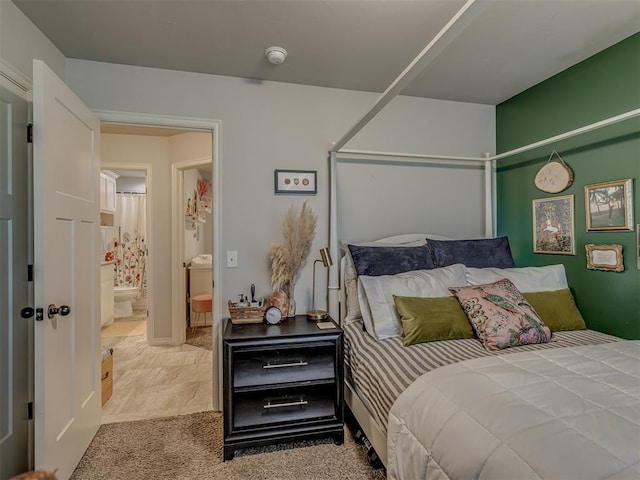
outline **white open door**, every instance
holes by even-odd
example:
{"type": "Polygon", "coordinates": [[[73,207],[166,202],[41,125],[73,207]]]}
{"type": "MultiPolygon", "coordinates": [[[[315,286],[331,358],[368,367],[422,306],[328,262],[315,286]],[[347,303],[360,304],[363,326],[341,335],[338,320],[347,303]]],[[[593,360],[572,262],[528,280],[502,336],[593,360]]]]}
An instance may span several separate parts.
{"type": "Polygon", "coordinates": [[[99,155],[100,121],[42,61],[34,60],[33,67],[34,221],[34,274],[35,306],[44,308],[42,319],[35,322],[35,468],[58,468],[57,475],[60,480],[69,478],[100,425],[101,417],[99,260],[99,155]]]}

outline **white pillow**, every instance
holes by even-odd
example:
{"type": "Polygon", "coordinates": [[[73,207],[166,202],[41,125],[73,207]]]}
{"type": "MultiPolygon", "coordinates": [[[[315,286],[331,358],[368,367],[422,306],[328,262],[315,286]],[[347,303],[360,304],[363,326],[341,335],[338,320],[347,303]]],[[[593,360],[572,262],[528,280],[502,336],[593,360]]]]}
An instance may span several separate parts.
{"type": "Polygon", "coordinates": [[[540,267],[504,268],[480,268],[466,267],[466,280],[469,285],[478,285],[495,282],[503,278],[509,279],[521,293],[529,292],[550,291],[564,289],[568,287],[564,265],[560,264],[540,267]]]}
{"type": "Polygon", "coordinates": [[[367,276],[363,275],[359,276],[357,281],[359,302],[363,320],[368,333],[378,340],[402,336],[402,328],[400,318],[396,309],[393,295],[415,297],[444,297],[452,295],[448,288],[466,285],[465,275],[466,269],[461,263],[445,267],[429,270],[418,270],[395,275],[367,276]]]}

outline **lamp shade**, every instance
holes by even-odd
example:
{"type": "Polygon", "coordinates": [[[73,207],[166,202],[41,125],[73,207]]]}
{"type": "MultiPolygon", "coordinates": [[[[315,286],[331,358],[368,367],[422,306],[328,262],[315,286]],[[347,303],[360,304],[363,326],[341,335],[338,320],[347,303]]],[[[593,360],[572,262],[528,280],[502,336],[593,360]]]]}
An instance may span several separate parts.
{"type": "Polygon", "coordinates": [[[321,260],[325,268],[330,266],[333,265],[332,258],[330,254],[329,249],[325,247],[325,248],[320,249],[321,260]]]}

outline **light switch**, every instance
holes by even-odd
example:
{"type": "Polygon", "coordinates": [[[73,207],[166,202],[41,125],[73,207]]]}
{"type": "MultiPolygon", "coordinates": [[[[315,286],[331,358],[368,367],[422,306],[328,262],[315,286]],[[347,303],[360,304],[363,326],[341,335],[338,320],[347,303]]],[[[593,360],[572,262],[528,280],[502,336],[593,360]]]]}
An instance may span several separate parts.
{"type": "Polygon", "coordinates": [[[237,268],[238,266],[238,255],[237,251],[227,251],[227,268],[237,268]]]}

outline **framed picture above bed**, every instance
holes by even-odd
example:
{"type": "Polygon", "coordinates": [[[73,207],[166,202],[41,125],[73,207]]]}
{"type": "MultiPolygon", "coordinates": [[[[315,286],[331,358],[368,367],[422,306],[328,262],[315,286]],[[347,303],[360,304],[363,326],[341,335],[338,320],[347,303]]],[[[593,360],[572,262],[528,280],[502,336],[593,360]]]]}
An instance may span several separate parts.
{"type": "Polygon", "coordinates": [[[633,178],[588,185],[585,186],[586,227],[588,231],[633,231],[633,178]]]}
{"type": "Polygon", "coordinates": [[[567,195],[549,198],[537,199],[532,200],[533,214],[533,253],[575,255],[574,216],[574,195],[567,195]]]}

